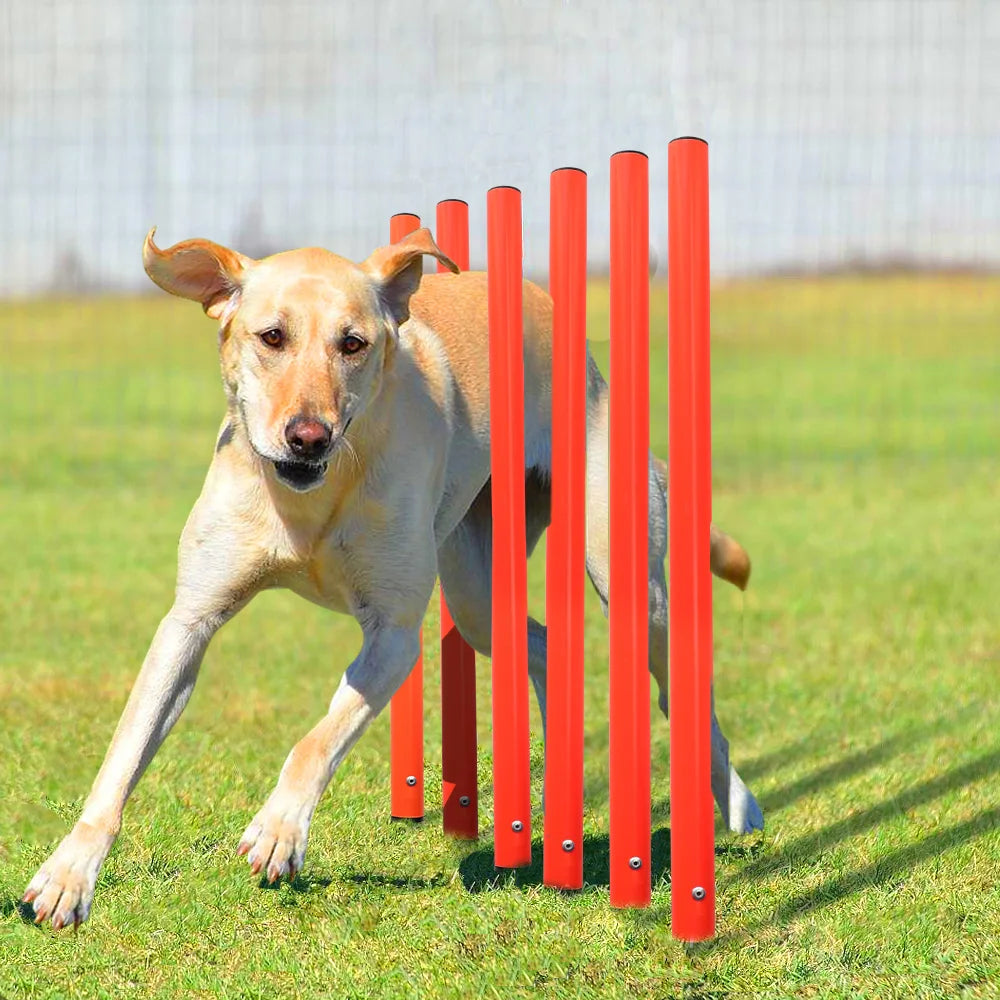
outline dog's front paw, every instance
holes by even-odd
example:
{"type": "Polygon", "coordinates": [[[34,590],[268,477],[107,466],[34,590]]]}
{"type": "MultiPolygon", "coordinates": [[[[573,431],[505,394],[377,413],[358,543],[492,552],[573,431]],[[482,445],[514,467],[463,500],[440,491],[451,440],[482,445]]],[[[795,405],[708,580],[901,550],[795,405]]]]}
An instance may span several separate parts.
{"type": "Polygon", "coordinates": [[[302,868],[307,844],[309,819],[299,808],[282,804],[272,796],[244,832],[236,853],[245,855],[254,875],[265,872],[269,882],[273,883],[283,876],[291,881],[302,868]]]}
{"type": "Polygon", "coordinates": [[[114,840],[113,836],[80,821],[63,840],[56,850],[40,868],[28,885],[22,900],[31,904],[38,924],[50,919],[54,929],[58,929],[72,924],[76,926],[87,919],[92,903],[98,872],[114,840]]]}

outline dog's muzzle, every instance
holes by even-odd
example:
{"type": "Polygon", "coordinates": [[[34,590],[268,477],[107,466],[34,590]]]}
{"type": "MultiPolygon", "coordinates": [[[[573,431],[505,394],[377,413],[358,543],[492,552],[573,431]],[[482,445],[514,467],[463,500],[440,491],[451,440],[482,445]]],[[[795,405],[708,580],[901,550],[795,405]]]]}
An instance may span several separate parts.
{"type": "Polygon", "coordinates": [[[338,434],[325,422],[300,416],[292,419],[285,428],[285,439],[289,449],[295,457],[290,459],[271,459],[279,480],[284,484],[299,492],[306,492],[318,486],[323,480],[327,472],[329,458],[350,426],[352,417],[347,418],[338,434]]]}
{"type": "Polygon", "coordinates": [[[328,462],[278,461],[272,461],[279,481],[299,492],[305,492],[319,485],[325,477],[328,467],[328,462]]]}

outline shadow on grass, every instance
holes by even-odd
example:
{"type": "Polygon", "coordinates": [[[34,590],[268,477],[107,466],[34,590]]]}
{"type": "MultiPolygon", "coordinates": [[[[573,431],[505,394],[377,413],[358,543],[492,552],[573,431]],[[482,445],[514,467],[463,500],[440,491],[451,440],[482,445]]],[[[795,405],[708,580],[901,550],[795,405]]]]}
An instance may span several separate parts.
{"type": "Polygon", "coordinates": [[[34,924],[36,917],[31,905],[22,901],[19,897],[9,897],[0,901],[0,918],[4,918],[17,913],[22,922],[29,924],[34,924]]]}
{"type": "Polygon", "coordinates": [[[447,878],[443,875],[426,878],[414,876],[395,876],[382,872],[368,872],[349,869],[340,871],[334,876],[299,873],[290,884],[285,878],[270,884],[263,875],[258,883],[261,889],[276,891],[284,885],[296,893],[307,894],[323,890],[335,883],[351,882],[366,887],[389,888],[407,891],[416,891],[437,888],[446,884],[447,878]]]}
{"type": "MultiPolygon", "coordinates": [[[[523,889],[542,885],[543,841],[539,838],[531,841],[531,864],[523,868],[494,868],[493,863],[493,844],[480,848],[463,858],[457,869],[468,892],[490,892],[500,889],[523,889]]],[[[583,888],[608,888],[610,884],[611,848],[607,834],[600,836],[584,836],[583,841],[583,888]]],[[[665,827],[653,831],[651,846],[650,871],[653,886],[670,879],[670,828],[665,827]]],[[[725,850],[723,844],[716,848],[716,855],[725,850]]]]}
{"type": "Polygon", "coordinates": [[[967,820],[943,829],[915,843],[892,852],[867,865],[825,882],[812,891],[795,896],[780,905],[775,914],[776,922],[786,922],[793,918],[838,901],[850,895],[893,882],[917,865],[960,845],[997,830],[1000,825],[1000,806],[983,811],[967,820]]]}
{"type": "Polygon", "coordinates": [[[758,801],[765,814],[769,811],[784,808],[799,799],[816,792],[828,786],[835,785],[875,766],[884,763],[919,741],[919,733],[909,732],[894,735],[875,745],[849,754],[809,773],[771,792],[760,796],[758,801]]]}
{"type": "Polygon", "coordinates": [[[779,853],[754,861],[732,877],[731,882],[751,881],[788,869],[789,865],[818,856],[838,842],[863,832],[968,784],[978,781],[1000,772],[1000,748],[906,789],[889,799],[862,810],[811,833],[784,843],[779,853]]]}
{"type": "MultiPolygon", "coordinates": [[[[515,869],[498,869],[493,866],[493,845],[479,849],[466,856],[459,865],[459,872],[466,889],[472,893],[543,885],[543,843],[540,838],[532,840],[532,861],[529,866],[515,869]]],[[[583,837],[583,875],[584,887],[609,887],[610,850],[608,835],[583,837]]],[[[658,829],[652,833],[651,870],[652,885],[655,885],[669,873],[670,857],[670,829],[658,829]]]]}
{"type": "Polygon", "coordinates": [[[816,748],[816,736],[811,734],[787,743],[778,748],[759,755],[737,764],[740,775],[748,783],[759,779],[772,771],[786,766],[802,757],[812,755],[816,748]]]}
{"type": "Polygon", "coordinates": [[[279,891],[282,887],[286,887],[297,893],[306,894],[326,889],[336,881],[333,877],[306,873],[297,873],[290,883],[286,876],[273,882],[269,882],[265,873],[260,876],[257,888],[268,891],[279,891]]]}
{"type": "Polygon", "coordinates": [[[378,872],[349,872],[343,877],[348,881],[361,885],[372,887],[387,887],[411,891],[423,890],[437,888],[446,884],[447,880],[443,875],[427,878],[412,876],[392,876],[378,872]]]}
{"type": "MultiPolygon", "coordinates": [[[[930,726],[924,730],[913,730],[892,736],[878,744],[850,754],[815,770],[788,784],[758,797],[759,804],[765,815],[765,823],[770,812],[788,806],[800,798],[841,782],[888,760],[917,743],[932,731],[930,726]]],[[[652,801],[652,822],[669,822],[670,814],[669,795],[665,795],[652,801]]],[[[788,745],[801,748],[808,745],[807,740],[788,745]]],[[[717,833],[725,831],[720,819],[717,825],[717,833]]],[[[738,767],[740,774],[749,782],[744,768],[738,767]]],[[[774,756],[786,752],[777,750],[774,756]]]]}
{"type": "MultiPolygon", "coordinates": [[[[966,706],[945,717],[936,717],[933,721],[890,735],[877,744],[852,752],[757,798],[765,813],[785,807],[802,798],[832,786],[883,763],[929,739],[951,732],[966,724],[977,712],[975,706],[966,706]]],[[[802,758],[815,756],[825,749],[815,736],[806,736],[743,762],[735,754],[731,761],[748,784],[775,770],[793,765],[802,758]]],[[[606,768],[594,773],[590,768],[584,784],[584,802],[588,808],[606,808],[608,801],[608,774],[606,768]]],[[[651,814],[653,825],[669,822],[669,795],[663,795],[653,800],[651,814]]],[[[654,777],[654,788],[668,786],[668,767],[664,760],[660,777],[654,777]]],[[[425,814],[425,820],[436,821],[441,817],[441,808],[431,808],[425,814]]],[[[588,754],[597,758],[595,748],[588,743],[588,754]]]]}
{"type": "MultiPolygon", "coordinates": [[[[972,706],[967,706],[946,717],[936,717],[926,723],[889,736],[878,743],[840,758],[758,798],[759,803],[766,814],[770,810],[782,808],[801,798],[837,784],[875,766],[879,765],[931,738],[936,738],[966,724],[975,713],[972,706]]],[[[739,768],[745,778],[754,772],[750,769],[739,768]]],[[[769,756],[750,763],[768,762],[769,756]]],[[[791,746],[802,748],[800,740],[791,746]]],[[[813,753],[820,749],[814,743],[813,753]]]]}
{"type": "MultiPolygon", "coordinates": [[[[528,888],[543,885],[543,841],[539,838],[532,841],[532,863],[528,866],[516,869],[497,869],[493,863],[493,845],[489,844],[470,853],[460,863],[459,872],[466,890],[475,893],[513,888],[528,888]]],[[[584,888],[610,888],[610,848],[608,835],[583,837],[583,874],[584,888]]],[[[670,883],[670,827],[662,827],[653,831],[651,839],[651,881],[654,888],[661,883],[670,883]]],[[[715,846],[715,856],[726,858],[745,858],[755,856],[763,848],[762,844],[723,844],[715,846]]]]}
{"type": "MultiPolygon", "coordinates": [[[[803,757],[812,757],[822,748],[814,734],[809,734],[752,758],[742,761],[734,757],[732,762],[746,782],[755,781],[772,772],[793,764],[803,757]]],[[[956,712],[949,718],[936,718],[925,725],[917,726],[891,736],[877,747],[887,747],[887,753],[914,746],[930,736],[938,736],[955,728],[969,719],[974,713],[970,706],[956,712]]],[[[838,774],[831,766],[816,772],[806,780],[812,781],[815,787],[806,787],[798,794],[805,794],[837,779],[838,774]]],[[[792,797],[798,797],[795,793],[798,781],[789,787],[792,797]]],[[[780,797],[784,792],[776,792],[775,796],[780,797]]],[[[772,807],[785,802],[771,803],[772,807]]],[[[864,767],[864,760],[859,764],[864,767]]]]}
{"type": "Polygon", "coordinates": [[[800,893],[781,903],[769,918],[757,921],[697,946],[700,953],[758,939],[761,933],[782,925],[851,896],[870,890],[901,882],[913,868],[959,846],[996,831],[1000,826],[1000,806],[979,813],[969,819],[945,828],[915,843],[891,852],[868,864],[830,879],[807,892],[800,893]]]}
{"type": "MultiPolygon", "coordinates": [[[[818,792],[881,764],[929,739],[954,731],[978,714],[977,706],[967,705],[945,716],[888,736],[879,743],[848,754],[757,798],[764,814],[785,807],[806,796],[818,792]]],[[[776,770],[793,765],[803,757],[813,757],[825,749],[817,737],[810,735],[789,742],[778,748],[741,762],[737,754],[732,757],[733,764],[748,784],[776,770]]],[[[606,809],[608,802],[608,770],[598,765],[598,771],[589,766],[584,783],[584,801],[587,808],[606,809]]],[[[651,817],[653,826],[669,823],[669,795],[665,794],[652,800],[651,817]]],[[[654,771],[653,790],[669,787],[668,766],[666,760],[653,762],[654,771]]],[[[594,734],[588,734],[588,754],[591,759],[603,759],[601,746],[594,742],[594,734]]],[[[425,810],[424,821],[439,822],[442,814],[440,806],[425,810]]],[[[606,733],[602,748],[607,748],[606,733]]]]}

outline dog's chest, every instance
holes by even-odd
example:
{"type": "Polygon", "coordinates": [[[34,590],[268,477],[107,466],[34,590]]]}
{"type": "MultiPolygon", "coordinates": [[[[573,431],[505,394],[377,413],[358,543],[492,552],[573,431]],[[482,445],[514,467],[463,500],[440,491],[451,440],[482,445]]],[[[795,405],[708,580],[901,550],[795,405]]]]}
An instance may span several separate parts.
{"type": "Polygon", "coordinates": [[[277,548],[273,555],[272,574],[273,586],[286,587],[305,599],[331,610],[346,613],[353,613],[358,602],[358,582],[352,568],[351,552],[339,533],[330,532],[305,543],[292,539],[277,548]]]}

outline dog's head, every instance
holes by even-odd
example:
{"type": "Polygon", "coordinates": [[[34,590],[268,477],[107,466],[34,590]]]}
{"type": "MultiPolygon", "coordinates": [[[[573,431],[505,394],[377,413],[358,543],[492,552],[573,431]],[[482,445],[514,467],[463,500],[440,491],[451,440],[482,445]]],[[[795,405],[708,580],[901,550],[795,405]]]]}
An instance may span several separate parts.
{"type": "Polygon", "coordinates": [[[161,251],[153,241],[154,229],[146,238],[143,255],[146,272],[154,282],[169,293],[200,302],[208,315],[220,322],[220,350],[223,379],[230,402],[256,454],[273,464],[280,482],[302,493],[322,483],[328,461],[349,427],[377,397],[395,350],[398,327],[409,318],[409,300],[420,284],[423,255],[432,255],[456,273],[459,268],[439,250],[427,229],[419,229],[393,245],[380,248],[359,265],[319,248],[290,251],[256,261],[205,239],[188,240],[161,251]]]}

